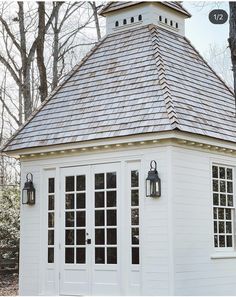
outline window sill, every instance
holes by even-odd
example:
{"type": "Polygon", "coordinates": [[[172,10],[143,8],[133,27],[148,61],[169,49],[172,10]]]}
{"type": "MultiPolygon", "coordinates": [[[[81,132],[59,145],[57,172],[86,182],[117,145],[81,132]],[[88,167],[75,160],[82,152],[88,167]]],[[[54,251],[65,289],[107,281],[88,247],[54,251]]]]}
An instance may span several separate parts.
{"type": "Polygon", "coordinates": [[[211,254],[210,258],[211,256],[211,259],[223,259],[232,258],[236,258],[236,252],[234,251],[232,252],[216,252],[212,254],[211,254]]]}

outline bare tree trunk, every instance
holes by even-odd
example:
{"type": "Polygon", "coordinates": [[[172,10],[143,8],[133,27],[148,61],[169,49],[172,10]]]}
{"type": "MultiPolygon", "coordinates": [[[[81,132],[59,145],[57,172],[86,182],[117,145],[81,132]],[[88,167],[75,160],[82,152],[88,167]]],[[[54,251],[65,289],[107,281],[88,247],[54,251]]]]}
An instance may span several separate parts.
{"type": "Polygon", "coordinates": [[[38,2],[38,17],[39,19],[38,24],[38,28],[37,49],[37,62],[39,73],[40,80],[40,84],[39,88],[41,101],[42,103],[44,101],[48,94],[47,78],[47,74],[45,65],[44,60],[44,51],[45,35],[46,31],[45,26],[45,2],[38,2]]]}
{"type": "Polygon", "coordinates": [[[24,108],[25,120],[29,117],[32,112],[32,104],[30,88],[30,63],[27,57],[26,38],[25,32],[24,15],[24,6],[23,2],[18,2],[19,10],[18,15],[19,13],[19,19],[20,39],[21,48],[20,50],[21,54],[22,68],[22,74],[23,82],[22,91],[24,99],[24,108]]]}
{"type": "Polygon", "coordinates": [[[234,84],[235,102],[235,113],[236,111],[236,2],[229,2],[230,14],[230,19],[229,21],[230,25],[229,32],[229,37],[228,42],[229,40],[229,45],[231,52],[232,70],[233,70],[234,84]]]}
{"type": "Polygon", "coordinates": [[[90,6],[91,5],[93,12],[94,19],[96,28],[98,42],[101,38],[101,34],[99,22],[98,15],[98,7],[96,6],[96,2],[94,1],[89,2],[90,6]]]}
{"type": "MultiPolygon", "coordinates": [[[[53,72],[52,87],[52,91],[58,84],[58,69],[59,51],[59,33],[60,29],[58,28],[58,24],[59,10],[57,10],[55,16],[55,20],[53,28],[54,33],[53,40],[53,72]]],[[[58,4],[55,2],[52,4],[56,6],[58,4]]]]}
{"type": "MultiPolygon", "coordinates": [[[[22,125],[23,121],[23,103],[22,92],[22,88],[20,84],[19,89],[19,110],[18,115],[19,121],[19,125],[22,125]]],[[[22,81],[22,78],[20,73],[20,81],[22,81]]]]}

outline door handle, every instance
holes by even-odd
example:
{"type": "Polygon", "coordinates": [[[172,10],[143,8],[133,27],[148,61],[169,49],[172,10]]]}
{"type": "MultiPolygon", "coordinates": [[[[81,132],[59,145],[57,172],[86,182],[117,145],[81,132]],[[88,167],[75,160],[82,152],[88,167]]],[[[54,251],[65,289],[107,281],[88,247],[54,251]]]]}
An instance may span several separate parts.
{"type": "Polygon", "coordinates": [[[91,244],[91,239],[87,239],[86,242],[87,244],[91,244]]]}

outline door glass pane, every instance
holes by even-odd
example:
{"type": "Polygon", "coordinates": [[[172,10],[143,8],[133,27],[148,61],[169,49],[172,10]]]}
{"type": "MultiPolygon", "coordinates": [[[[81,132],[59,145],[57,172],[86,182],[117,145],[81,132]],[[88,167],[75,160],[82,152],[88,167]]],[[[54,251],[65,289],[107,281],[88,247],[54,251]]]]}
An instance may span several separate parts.
{"type": "Polygon", "coordinates": [[[77,196],[76,200],[77,199],[76,203],[77,203],[76,205],[77,209],[84,209],[86,207],[85,202],[85,193],[77,193],[76,198],[77,196]]]}
{"type": "Polygon", "coordinates": [[[98,264],[104,264],[105,262],[105,248],[103,247],[96,247],[95,250],[95,263],[98,264]]]}
{"type": "Polygon", "coordinates": [[[139,244],[139,228],[132,228],[132,239],[131,237],[132,244],[137,245],[139,244]]]}
{"type": "Polygon", "coordinates": [[[65,215],[65,226],[68,227],[74,227],[74,212],[66,212],[65,215]]]}
{"type": "Polygon", "coordinates": [[[86,249],[84,248],[77,248],[76,251],[76,263],[85,264],[86,262],[86,249]]]}
{"type": "Polygon", "coordinates": [[[65,262],[68,263],[74,263],[74,248],[65,248],[65,262]]]}
{"type": "Polygon", "coordinates": [[[104,226],[104,210],[95,210],[95,226],[104,226]]]}
{"type": "Polygon", "coordinates": [[[131,190],[131,206],[138,206],[139,204],[139,190],[131,190]]]}
{"type": "Polygon", "coordinates": [[[84,191],[85,189],[85,175],[80,175],[76,177],[77,183],[77,191],[84,191]]]}
{"type": "Polygon", "coordinates": [[[112,188],[116,188],[116,172],[109,172],[111,173],[107,173],[107,189],[112,188]]]}
{"type": "Polygon", "coordinates": [[[66,187],[66,192],[74,191],[75,187],[74,189],[74,180],[75,180],[74,176],[67,176],[66,179],[66,185],[65,189],[66,187]]]}
{"type": "Polygon", "coordinates": [[[132,247],[132,264],[139,264],[139,248],[138,247],[136,248],[137,247],[132,247]]]}
{"type": "Polygon", "coordinates": [[[131,172],[131,187],[139,187],[139,172],[136,170],[132,171],[131,172]]]}
{"type": "Polygon", "coordinates": [[[50,248],[52,247],[48,248],[48,263],[54,263],[54,248],[50,248]]]}
{"type": "Polygon", "coordinates": [[[132,209],[131,212],[131,221],[132,225],[138,225],[139,223],[139,209],[132,209]]]}
{"type": "Polygon", "coordinates": [[[107,207],[116,207],[116,191],[107,191],[107,207]]]}
{"type": "Polygon", "coordinates": [[[48,193],[54,193],[55,191],[55,179],[53,178],[49,178],[48,181],[48,193]]]}
{"type": "Polygon", "coordinates": [[[48,226],[49,228],[53,228],[54,226],[54,213],[48,213],[48,226]]]}
{"type": "Polygon", "coordinates": [[[104,174],[102,173],[100,174],[95,174],[95,189],[104,189],[104,174]]]}
{"type": "Polygon", "coordinates": [[[107,229],[107,242],[108,246],[110,244],[117,244],[117,230],[115,229],[107,229]]]}
{"type": "Polygon", "coordinates": [[[95,229],[95,244],[98,245],[104,245],[105,243],[104,229],[95,229]]]}
{"type": "Polygon", "coordinates": [[[65,233],[66,238],[65,243],[67,245],[74,245],[74,230],[66,230],[65,233]]]}
{"type": "Polygon", "coordinates": [[[85,211],[77,211],[76,214],[76,226],[79,227],[85,227],[86,221],[85,215],[85,211]]]}
{"type": "Polygon", "coordinates": [[[48,198],[48,210],[54,210],[54,195],[49,195],[48,198]]]}
{"type": "Polygon", "coordinates": [[[116,210],[107,210],[107,226],[116,226],[116,210]]]}
{"type": "Polygon", "coordinates": [[[95,192],[95,208],[105,207],[104,206],[104,192],[95,192]]]}
{"type": "Polygon", "coordinates": [[[54,230],[48,230],[48,245],[54,245],[54,230]]]}
{"type": "Polygon", "coordinates": [[[76,244],[79,245],[85,245],[86,238],[85,229],[78,229],[80,230],[76,230],[76,244]]]}
{"type": "Polygon", "coordinates": [[[107,264],[117,264],[117,248],[115,247],[111,247],[113,248],[107,248],[107,264]]]}
{"type": "Polygon", "coordinates": [[[66,194],[66,199],[65,203],[66,205],[65,204],[66,207],[64,208],[69,209],[74,209],[74,194],[66,194]]]}

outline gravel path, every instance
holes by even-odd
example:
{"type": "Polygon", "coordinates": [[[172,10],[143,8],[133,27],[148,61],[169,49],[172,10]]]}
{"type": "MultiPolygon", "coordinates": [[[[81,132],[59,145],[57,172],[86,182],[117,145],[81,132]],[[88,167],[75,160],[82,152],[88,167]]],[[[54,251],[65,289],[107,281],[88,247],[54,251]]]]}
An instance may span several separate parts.
{"type": "Polygon", "coordinates": [[[16,273],[6,273],[0,272],[0,296],[14,296],[18,295],[18,274],[16,273]]]}

